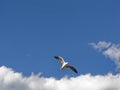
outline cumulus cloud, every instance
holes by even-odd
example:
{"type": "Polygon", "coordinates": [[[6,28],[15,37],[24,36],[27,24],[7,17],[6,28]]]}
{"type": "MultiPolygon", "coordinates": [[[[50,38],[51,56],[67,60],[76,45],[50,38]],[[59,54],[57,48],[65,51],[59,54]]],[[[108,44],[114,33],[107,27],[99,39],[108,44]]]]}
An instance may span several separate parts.
{"type": "Polygon", "coordinates": [[[102,52],[103,55],[110,58],[113,62],[114,60],[115,65],[116,63],[117,69],[119,72],[120,70],[120,44],[116,44],[109,42],[101,41],[97,43],[90,43],[91,46],[93,46],[93,48],[97,49],[102,52]]]}
{"type": "Polygon", "coordinates": [[[69,77],[64,77],[60,79],[59,80],[53,77],[48,78],[40,76],[41,75],[35,75],[33,74],[28,77],[23,76],[21,73],[17,72],[16,72],[12,69],[8,68],[4,66],[1,66],[0,69],[0,90],[120,90],[120,74],[114,75],[110,74],[104,75],[100,75],[92,76],[91,74],[81,75],[76,77],[72,77],[68,78],[69,77]]]}

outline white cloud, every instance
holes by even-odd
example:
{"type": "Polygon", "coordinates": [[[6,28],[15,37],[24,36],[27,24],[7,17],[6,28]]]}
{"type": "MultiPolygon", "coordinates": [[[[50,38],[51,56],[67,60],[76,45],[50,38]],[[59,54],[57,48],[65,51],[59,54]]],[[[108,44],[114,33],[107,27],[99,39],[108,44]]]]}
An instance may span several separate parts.
{"type": "Polygon", "coordinates": [[[120,45],[118,44],[114,44],[109,42],[101,41],[97,43],[91,43],[90,45],[94,47],[92,48],[99,49],[102,53],[102,54],[106,56],[107,57],[109,57],[113,62],[114,60],[115,65],[116,63],[117,69],[119,72],[120,70],[120,45]]]}
{"type": "Polygon", "coordinates": [[[93,46],[93,48],[98,49],[100,51],[101,51],[107,48],[111,45],[111,42],[99,41],[101,42],[95,43],[90,43],[91,46],[93,46]]]}
{"type": "Polygon", "coordinates": [[[113,60],[117,66],[117,69],[120,70],[120,46],[118,45],[113,44],[112,46],[105,51],[104,50],[103,54],[113,60]]]}
{"type": "Polygon", "coordinates": [[[104,75],[99,75],[93,76],[89,74],[77,76],[78,77],[72,77],[70,78],[64,77],[58,80],[52,77],[48,78],[37,75],[32,74],[31,76],[27,77],[23,76],[21,73],[16,72],[11,69],[4,66],[1,66],[0,69],[0,90],[120,90],[120,74],[114,75],[110,74],[104,75]]]}

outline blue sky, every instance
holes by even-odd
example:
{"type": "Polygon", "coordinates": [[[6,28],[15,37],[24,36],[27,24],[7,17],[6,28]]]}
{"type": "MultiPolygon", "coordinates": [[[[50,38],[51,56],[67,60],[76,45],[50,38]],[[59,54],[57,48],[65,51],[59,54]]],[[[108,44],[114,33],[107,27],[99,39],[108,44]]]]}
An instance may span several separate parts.
{"type": "Polygon", "coordinates": [[[58,77],[56,78],[62,77],[65,75],[71,76],[76,76],[72,71],[65,69],[64,71],[60,71],[59,66],[60,68],[60,63],[52,57],[56,56],[54,55],[59,55],[63,57],[67,61],[78,69],[79,74],[83,74],[90,73],[94,75],[98,74],[103,75],[109,73],[109,72],[116,73],[116,66],[114,62],[100,53],[94,49],[88,44],[93,43],[97,43],[101,41],[111,42],[115,44],[120,44],[120,16],[120,4],[119,6],[120,1],[106,0],[75,0],[77,1],[69,0],[34,0],[36,1],[30,0],[22,0],[18,1],[14,0],[8,1],[10,0],[0,0],[0,13],[1,11],[0,18],[0,66],[4,65],[8,67],[12,68],[16,71],[21,72],[25,75],[30,75],[32,72],[37,73],[41,72],[45,77],[58,77]]]}

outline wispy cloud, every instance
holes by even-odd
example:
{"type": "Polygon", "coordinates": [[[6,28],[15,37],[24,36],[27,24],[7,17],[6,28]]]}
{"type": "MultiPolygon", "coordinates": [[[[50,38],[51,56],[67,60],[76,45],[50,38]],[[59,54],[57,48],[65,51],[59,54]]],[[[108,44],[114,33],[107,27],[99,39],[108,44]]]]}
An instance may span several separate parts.
{"type": "Polygon", "coordinates": [[[111,45],[111,42],[99,41],[101,42],[95,43],[90,43],[91,46],[93,46],[93,48],[98,49],[100,51],[101,51],[107,48],[111,45]]]}
{"type": "Polygon", "coordinates": [[[117,66],[117,68],[120,72],[120,45],[117,45],[113,44],[112,46],[103,52],[103,54],[113,60],[117,66]]]}
{"type": "Polygon", "coordinates": [[[120,90],[120,74],[114,75],[110,74],[104,75],[106,76],[100,75],[93,76],[89,74],[77,76],[78,77],[72,77],[70,78],[64,77],[58,80],[57,79],[52,77],[48,78],[37,75],[32,74],[31,76],[27,77],[24,76],[20,73],[16,72],[12,69],[8,68],[4,66],[1,66],[0,69],[0,90],[120,90]]]}
{"type": "Polygon", "coordinates": [[[97,43],[90,43],[91,46],[93,46],[93,48],[97,49],[102,52],[102,54],[106,56],[107,57],[109,57],[113,62],[114,60],[115,65],[116,63],[117,69],[118,70],[120,71],[120,44],[116,44],[109,42],[101,41],[97,43]]]}

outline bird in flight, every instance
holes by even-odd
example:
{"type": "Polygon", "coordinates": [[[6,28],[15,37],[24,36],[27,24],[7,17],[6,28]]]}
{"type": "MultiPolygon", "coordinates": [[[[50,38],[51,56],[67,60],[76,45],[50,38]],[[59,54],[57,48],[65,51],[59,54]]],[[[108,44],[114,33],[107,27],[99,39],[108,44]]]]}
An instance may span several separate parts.
{"type": "Polygon", "coordinates": [[[72,66],[67,63],[69,62],[65,62],[63,58],[60,56],[55,56],[53,57],[60,61],[62,65],[60,69],[63,70],[65,68],[69,68],[76,73],[78,73],[78,72],[75,67],[72,66]]]}

